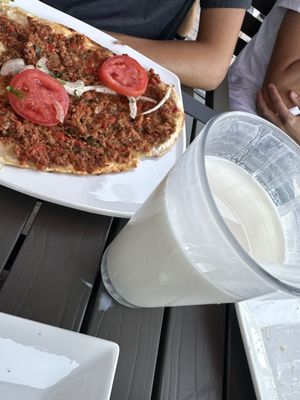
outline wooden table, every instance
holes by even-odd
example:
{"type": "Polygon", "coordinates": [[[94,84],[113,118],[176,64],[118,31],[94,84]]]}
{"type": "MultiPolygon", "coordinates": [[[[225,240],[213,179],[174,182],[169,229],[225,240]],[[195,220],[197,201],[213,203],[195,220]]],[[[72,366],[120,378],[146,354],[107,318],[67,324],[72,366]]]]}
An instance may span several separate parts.
{"type": "MultiPolygon", "coordinates": [[[[217,305],[148,309],[132,309],[119,305],[108,295],[103,286],[99,269],[102,253],[109,242],[125,224],[124,220],[84,212],[41,201],[0,186],[0,311],[114,341],[120,345],[120,355],[111,397],[112,400],[236,400],[255,399],[252,385],[238,327],[232,307],[225,305],[217,305]]],[[[185,105],[192,116],[194,104],[184,96],[185,105]]],[[[205,122],[211,116],[204,107],[204,116],[199,117],[205,122]]],[[[194,115],[199,116],[199,102],[194,115]]]]}

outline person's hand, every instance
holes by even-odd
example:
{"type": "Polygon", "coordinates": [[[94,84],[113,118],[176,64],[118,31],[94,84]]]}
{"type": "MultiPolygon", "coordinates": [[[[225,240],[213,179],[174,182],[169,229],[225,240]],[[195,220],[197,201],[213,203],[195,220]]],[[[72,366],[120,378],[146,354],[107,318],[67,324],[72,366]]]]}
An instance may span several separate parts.
{"type": "MultiPolygon", "coordinates": [[[[274,111],[271,110],[267,105],[262,94],[262,92],[258,92],[256,104],[258,114],[271,122],[277,126],[285,132],[291,137],[300,145],[300,116],[293,115],[283,101],[275,85],[269,83],[268,87],[268,91],[269,97],[272,103],[274,111]]],[[[300,97],[295,91],[291,91],[289,95],[292,103],[300,108],[300,97]]]]}

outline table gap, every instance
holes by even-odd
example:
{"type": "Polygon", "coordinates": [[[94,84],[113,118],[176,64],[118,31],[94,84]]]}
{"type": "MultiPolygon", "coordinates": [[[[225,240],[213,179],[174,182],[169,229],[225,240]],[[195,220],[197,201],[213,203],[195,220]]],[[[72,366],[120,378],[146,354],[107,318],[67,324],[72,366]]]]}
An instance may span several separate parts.
{"type": "Polygon", "coordinates": [[[128,219],[120,218],[113,218],[111,226],[106,243],[105,248],[106,248],[123,228],[127,223],[129,221],[128,219]]]}
{"type": "Polygon", "coordinates": [[[41,207],[42,203],[43,202],[37,201],[34,206],[25,223],[23,228],[10,253],[0,274],[0,290],[8,277],[15,260],[17,257],[20,251],[28,233],[41,207]]]}
{"type": "MultiPolygon", "coordinates": [[[[99,266],[94,282],[89,299],[87,305],[86,309],[81,325],[79,332],[81,333],[88,334],[88,330],[91,318],[92,318],[94,307],[97,300],[97,296],[100,285],[102,280],[101,273],[101,261],[99,265],[99,266]]],[[[105,250],[106,246],[104,246],[105,250]]]]}
{"type": "Polygon", "coordinates": [[[27,235],[38,213],[43,203],[42,202],[38,200],[35,204],[33,209],[31,213],[27,219],[24,226],[22,230],[22,234],[25,236],[27,235]]]}
{"type": "Polygon", "coordinates": [[[224,363],[223,384],[223,400],[230,400],[230,390],[229,386],[230,372],[230,348],[231,342],[230,344],[231,336],[231,309],[229,304],[226,304],[225,330],[224,349],[224,363]]]}
{"type": "MultiPolygon", "coordinates": [[[[83,333],[87,333],[89,328],[90,320],[91,320],[95,304],[97,300],[98,292],[100,285],[102,281],[101,270],[101,262],[100,262],[97,274],[94,283],[88,303],[86,311],[81,325],[80,332],[83,333]]],[[[107,239],[105,243],[104,249],[108,248],[107,247],[117,235],[124,226],[128,221],[128,219],[113,218],[111,224],[109,232],[107,239]]]]}
{"type": "Polygon", "coordinates": [[[161,332],[158,349],[157,356],[155,372],[153,382],[152,392],[151,396],[151,400],[155,400],[157,399],[159,395],[159,391],[163,374],[163,368],[164,350],[166,347],[167,336],[170,313],[170,309],[166,307],[164,310],[161,332]]]}
{"type": "MultiPolygon", "coordinates": [[[[81,325],[80,332],[83,333],[87,333],[89,328],[90,320],[91,320],[95,304],[97,300],[98,292],[100,285],[102,281],[101,270],[101,260],[100,262],[98,270],[94,283],[88,303],[86,311],[81,325]]],[[[104,249],[108,248],[107,247],[117,235],[127,222],[129,219],[113,218],[111,224],[109,232],[107,239],[105,243],[104,249]]]]}
{"type": "Polygon", "coordinates": [[[14,246],[8,258],[0,275],[0,277],[5,270],[7,274],[7,276],[11,269],[18,254],[23,244],[26,237],[27,236],[21,233],[14,246]]]}

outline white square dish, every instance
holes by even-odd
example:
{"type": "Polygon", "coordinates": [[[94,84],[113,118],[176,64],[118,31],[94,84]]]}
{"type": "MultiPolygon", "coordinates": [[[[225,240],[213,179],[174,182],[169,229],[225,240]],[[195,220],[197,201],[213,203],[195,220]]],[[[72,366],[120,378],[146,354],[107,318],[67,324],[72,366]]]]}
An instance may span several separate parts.
{"type": "Polygon", "coordinates": [[[13,400],[109,400],[119,353],[119,348],[116,343],[25,319],[6,314],[0,312],[0,399],[13,400]]]}
{"type": "MultiPolygon", "coordinates": [[[[93,176],[79,176],[67,174],[51,173],[6,166],[0,170],[0,184],[29,195],[48,201],[74,208],[95,213],[121,217],[131,217],[160,182],[185,150],[185,127],[173,148],[160,158],[151,158],[142,160],[136,169],[126,172],[93,176]]],[[[19,7],[32,14],[48,20],[60,23],[86,35],[96,42],[118,54],[127,53],[140,62],[146,69],[153,68],[160,76],[163,81],[169,84],[173,84],[178,95],[181,100],[181,89],[178,77],[169,71],[127,46],[117,44],[114,38],[99,30],[81,21],[51,7],[37,0],[16,0],[10,5],[19,7]]]]}
{"type": "Polygon", "coordinates": [[[241,302],[236,304],[237,314],[247,357],[256,395],[258,400],[300,400],[300,299],[296,298],[282,298],[284,299],[265,300],[255,299],[241,302]]]}

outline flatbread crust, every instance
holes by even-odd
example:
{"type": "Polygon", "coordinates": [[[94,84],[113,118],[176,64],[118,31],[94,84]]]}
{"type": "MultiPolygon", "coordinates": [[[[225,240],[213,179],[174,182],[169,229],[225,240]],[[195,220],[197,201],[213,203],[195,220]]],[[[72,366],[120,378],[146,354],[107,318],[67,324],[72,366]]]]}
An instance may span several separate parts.
{"type": "MultiPolygon", "coordinates": [[[[175,143],[182,130],[184,119],[184,114],[182,105],[176,92],[173,87],[169,100],[173,103],[177,110],[174,114],[169,117],[173,119],[174,128],[173,131],[164,142],[151,148],[146,151],[132,151],[125,161],[108,161],[105,166],[100,166],[92,171],[83,170],[76,168],[71,164],[61,166],[55,165],[44,167],[37,166],[34,162],[20,161],[15,153],[13,144],[8,144],[0,139],[0,156],[5,164],[11,165],[24,168],[36,169],[40,170],[83,175],[90,174],[94,175],[108,173],[125,171],[137,167],[139,160],[145,157],[159,157],[169,151],[175,143]]],[[[12,7],[4,5],[0,5],[0,17],[3,16],[10,20],[15,21],[24,26],[28,26],[28,16],[40,23],[48,25],[53,29],[55,33],[59,33],[69,38],[77,34],[74,30],[63,25],[36,17],[16,7],[12,7]]],[[[102,47],[84,35],[81,35],[83,39],[83,46],[86,51],[93,50],[102,47]]],[[[162,91],[166,91],[168,87],[165,83],[159,81],[158,85],[162,91]]],[[[0,38],[0,54],[6,51],[6,47],[0,38]]],[[[0,86],[0,96],[7,95],[5,88],[0,86]]],[[[109,49],[104,49],[107,57],[114,55],[109,49]]]]}

